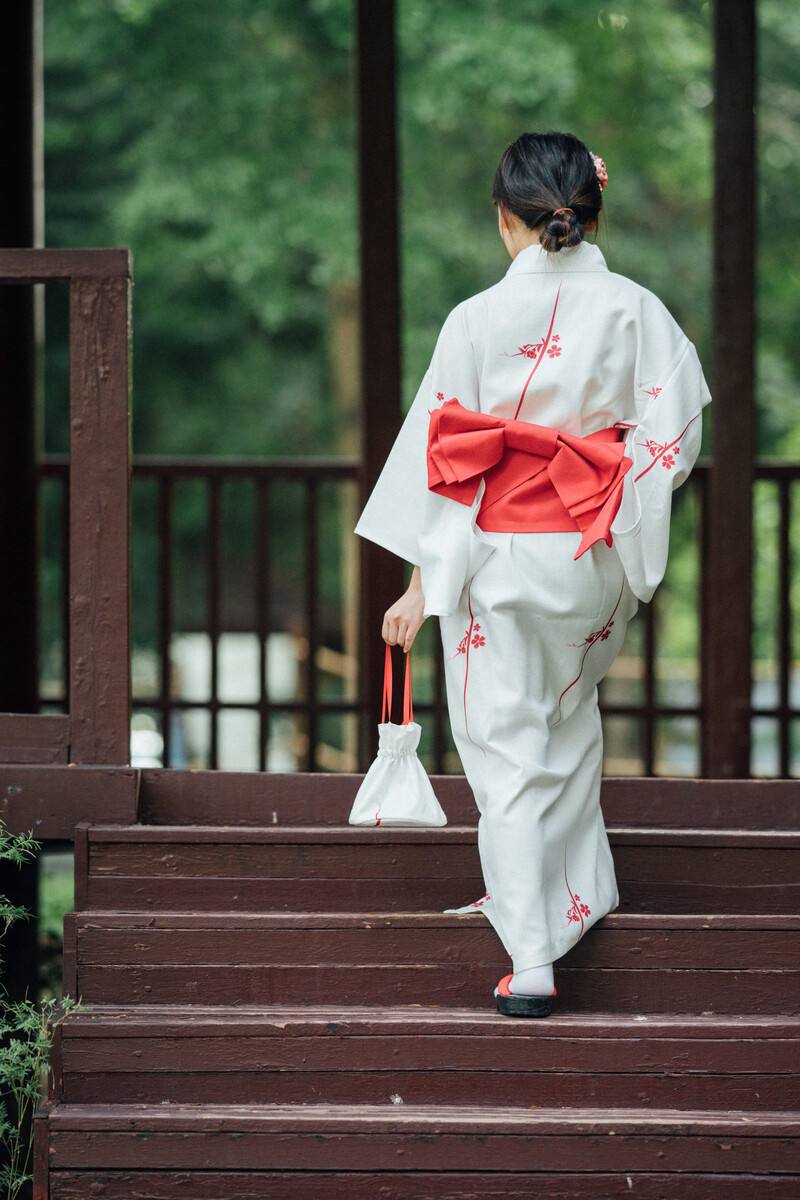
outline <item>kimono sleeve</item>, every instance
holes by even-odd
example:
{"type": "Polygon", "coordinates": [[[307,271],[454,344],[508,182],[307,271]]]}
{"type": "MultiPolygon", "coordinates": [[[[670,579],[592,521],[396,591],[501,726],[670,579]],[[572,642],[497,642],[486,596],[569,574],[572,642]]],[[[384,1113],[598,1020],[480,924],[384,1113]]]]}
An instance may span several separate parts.
{"type": "Polygon", "coordinates": [[[463,507],[428,490],[427,444],[430,412],[447,398],[456,395],[465,407],[478,409],[478,375],[474,351],[466,321],[465,306],[463,301],[449,313],[441,329],[428,367],[383,467],[354,529],[355,533],[380,545],[412,564],[421,566],[424,553],[420,543],[423,536],[429,537],[435,525],[438,510],[463,507]]]}
{"type": "Polygon", "coordinates": [[[695,346],[669,317],[669,326],[656,344],[647,340],[656,333],[645,334],[635,367],[642,395],[635,399],[635,417],[627,423],[626,455],[634,460],[624,479],[621,502],[609,529],[630,586],[637,599],[648,602],[664,575],[668,557],[672,494],[687,478],[699,454],[702,434],[702,409],[712,400],[695,346]]]}

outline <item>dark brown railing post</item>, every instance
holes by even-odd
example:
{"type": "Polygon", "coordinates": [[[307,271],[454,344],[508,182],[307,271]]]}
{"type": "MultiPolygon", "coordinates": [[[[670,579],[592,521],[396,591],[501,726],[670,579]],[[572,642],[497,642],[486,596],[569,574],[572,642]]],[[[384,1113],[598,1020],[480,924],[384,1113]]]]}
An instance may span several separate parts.
{"type": "Polygon", "coordinates": [[[713,228],[714,234],[713,345],[712,463],[707,496],[707,556],[704,567],[702,774],[716,778],[748,777],[750,769],[751,628],[752,624],[752,483],[754,467],[754,394],[756,168],[755,157],[755,0],[716,0],[714,8],[715,79],[713,228]],[[735,186],[731,187],[731,165],[735,162],[735,186]]]}
{"type": "Polygon", "coordinates": [[[130,654],[130,257],[127,250],[53,250],[27,249],[0,250],[0,282],[30,284],[61,280],[70,283],[69,617],[68,712],[63,715],[31,713],[0,713],[0,762],[123,765],[128,764],[131,697],[130,654]]]}
{"type": "Polygon", "coordinates": [[[70,753],[72,761],[102,764],[123,764],[129,762],[130,694],[130,383],[129,360],[130,330],[130,282],[128,274],[103,278],[73,278],[70,295],[70,592],[71,596],[69,681],[70,753]]]}
{"type": "MultiPolygon", "coordinates": [[[[395,6],[393,0],[356,0],[357,37],[356,73],[357,87],[359,207],[361,240],[360,281],[360,335],[362,462],[360,476],[360,500],[365,503],[400,427],[402,416],[400,389],[400,323],[395,71],[395,6]]],[[[364,767],[374,751],[374,726],[381,696],[384,649],[380,634],[383,611],[403,590],[404,569],[401,560],[372,543],[360,538],[360,571],[360,759],[364,767]]]]}
{"type": "MultiPolygon", "coordinates": [[[[2,374],[2,438],[0,444],[0,562],[5,580],[0,592],[0,710],[35,713],[38,688],[37,573],[38,524],[36,512],[37,373],[36,348],[39,323],[33,287],[0,289],[0,370],[2,374]],[[13,586],[8,586],[9,565],[13,564],[13,586]]],[[[40,84],[41,69],[37,32],[37,5],[31,0],[21,0],[3,13],[3,34],[0,43],[0,100],[5,116],[3,146],[3,184],[0,190],[0,246],[32,246],[41,235],[41,222],[38,218],[35,183],[38,145],[35,94],[40,84]]]]}

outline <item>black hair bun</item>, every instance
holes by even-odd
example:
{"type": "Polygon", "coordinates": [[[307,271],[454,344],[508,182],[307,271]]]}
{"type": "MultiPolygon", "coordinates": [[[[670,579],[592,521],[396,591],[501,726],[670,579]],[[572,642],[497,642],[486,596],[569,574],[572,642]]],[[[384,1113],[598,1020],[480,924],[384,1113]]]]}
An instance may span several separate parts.
{"type": "Polygon", "coordinates": [[[572,209],[568,208],[553,212],[542,225],[540,233],[540,244],[547,252],[557,252],[564,248],[576,245],[583,240],[584,234],[583,226],[572,209]]]}

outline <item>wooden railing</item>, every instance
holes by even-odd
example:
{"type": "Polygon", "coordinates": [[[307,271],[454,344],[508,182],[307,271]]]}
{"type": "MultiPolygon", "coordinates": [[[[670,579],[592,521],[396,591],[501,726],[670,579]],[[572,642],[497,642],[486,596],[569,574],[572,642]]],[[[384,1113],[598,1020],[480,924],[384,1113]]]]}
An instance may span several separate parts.
{"type": "MultiPolygon", "coordinates": [[[[137,458],[133,462],[134,487],[155,486],[158,523],[157,570],[152,582],[158,609],[156,652],[160,668],[157,695],[133,695],[134,710],[157,711],[164,736],[164,765],[174,765],[170,744],[170,719],[174,714],[198,709],[207,712],[210,730],[208,755],[200,765],[219,765],[218,716],[223,709],[252,711],[258,717],[259,769],[264,769],[271,714],[296,713],[306,733],[304,750],[298,757],[297,769],[312,770],[331,765],[320,753],[319,719],[328,713],[349,714],[375,724],[377,704],[357,694],[355,663],[349,677],[355,683],[347,699],[323,699],[319,692],[319,662],[331,643],[320,623],[318,588],[320,565],[319,488],[326,480],[339,487],[356,485],[359,467],[353,460],[283,459],[233,461],[137,458]],[[252,703],[220,699],[217,651],[222,630],[219,601],[222,573],[220,542],[220,488],[230,483],[251,488],[256,517],[250,557],[255,612],[260,615],[252,630],[258,640],[260,695],[252,703]],[[174,502],[176,485],[185,480],[195,480],[204,491],[207,517],[203,531],[207,623],[199,630],[208,637],[211,655],[210,693],[207,701],[183,699],[170,690],[170,647],[177,630],[173,617],[174,502]],[[300,544],[304,578],[298,624],[309,647],[302,661],[303,683],[295,700],[274,700],[267,690],[268,597],[274,576],[267,516],[272,488],[288,481],[304,495],[294,533],[300,544]]],[[[789,535],[792,489],[800,484],[800,464],[765,462],[756,466],[754,488],[768,486],[774,493],[774,545],[771,551],[778,568],[774,579],[776,665],[773,703],[751,707],[751,716],[777,724],[779,775],[790,776],[792,722],[800,719],[800,711],[791,698],[792,638],[790,596],[793,568],[789,535]]],[[[660,590],[652,604],[641,606],[636,621],[641,623],[637,670],[639,697],[629,701],[601,699],[603,715],[628,719],[637,729],[642,774],[658,774],[657,729],[661,721],[685,717],[697,722],[702,733],[705,724],[700,688],[695,703],[667,703],[658,699],[658,666],[666,651],[659,633],[659,607],[663,594],[660,590]]],[[[414,703],[426,731],[428,763],[436,773],[445,773],[449,762],[441,644],[435,636],[427,646],[436,659],[430,668],[431,696],[414,703]]],[[[691,504],[695,512],[697,591],[700,595],[705,554],[703,517],[709,465],[700,459],[686,485],[675,495],[675,505],[691,504]]],[[[66,461],[52,456],[41,464],[42,477],[66,486],[66,461]]],[[[341,769],[357,770],[357,760],[344,756],[341,769]]],[[[698,650],[702,648],[705,630],[698,630],[698,650]]],[[[703,614],[698,602],[698,623],[703,614]]]]}
{"type": "MultiPolygon", "coordinates": [[[[147,582],[157,604],[155,649],[158,661],[157,692],[132,696],[133,710],[159,713],[165,765],[174,765],[170,742],[171,717],[194,709],[209,715],[209,748],[206,765],[213,768],[220,766],[219,714],[224,710],[254,712],[258,717],[258,769],[265,769],[271,715],[278,713],[293,713],[302,719],[307,750],[301,761],[303,770],[318,770],[319,722],[324,713],[359,713],[355,669],[351,673],[352,700],[321,699],[319,692],[319,649],[326,643],[320,627],[320,490],[326,482],[357,484],[359,466],[353,459],[285,458],[267,460],[171,459],[152,457],[134,459],[133,485],[155,487],[154,508],[157,545],[154,576],[147,582]],[[249,549],[252,608],[255,618],[250,630],[258,643],[258,698],[251,703],[220,698],[219,642],[225,631],[221,613],[221,594],[224,576],[221,518],[223,488],[229,484],[250,488],[254,514],[249,549]],[[190,700],[174,694],[171,686],[173,637],[187,628],[176,628],[174,613],[174,584],[176,491],[179,484],[196,481],[204,492],[205,518],[201,532],[206,620],[192,625],[191,632],[207,636],[210,655],[209,695],[207,701],[190,700]],[[307,647],[300,661],[302,699],[276,701],[268,692],[269,604],[275,577],[275,560],[270,548],[274,533],[269,521],[270,498],[277,485],[286,482],[300,488],[302,498],[295,539],[301,545],[299,583],[303,598],[296,614],[299,638],[307,647]]],[[[40,478],[59,486],[63,505],[68,479],[66,458],[52,454],[40,464],[40,478]]],[[[65,588],[60,618],[61,638],[67,639],[69,595],[65,588]]],[[[357,603],[357,579],[350,581],[350,604],[357,603]]],[[[59,705],[60,698],[42,694],[41,704],[59,705]]],[[[354,644],[349,648],[355,668],[358,647],[354,644]]],[[[62,537],[61,554],[67,551],[62,537]]]]}
{"type": "MultiPolygon", "coordinates": [[[[69,422],[70,440],[68,527],[69,531],[68,692],[62,714],[0,713],[0,762],[116,764],[128,763],[130,690],[129,521],[130,425],[129,341],[130,337],[130,257],[127,250],[12,250],[0,250],[0,283],[21,285],[65,280],[69,284],[70,340],[69,422]]],[[[13,585],[13,565],[5,564],[6,586],[13,585]]]]}

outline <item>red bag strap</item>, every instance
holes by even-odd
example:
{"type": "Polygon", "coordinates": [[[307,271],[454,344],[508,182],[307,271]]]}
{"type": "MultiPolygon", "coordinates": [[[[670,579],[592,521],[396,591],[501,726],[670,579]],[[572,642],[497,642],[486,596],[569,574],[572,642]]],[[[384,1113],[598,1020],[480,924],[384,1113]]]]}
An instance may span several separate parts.
{"type": "Polygon", "coordinates": [[[410,649],[405,656],[404,683],[403,718],[403,725],[414,721],[413,711],[411,683],[411,666],[410,649]]]}
{"type": "MultiPolygon", "coordinates": [[[[383,691],[381,715],[381,723],[385,723],[391,717],[391,704],[393,685],[391,647],[388,641],[385,645],[385,658],[383,691]]],[[[410,662],[410,649],[405,655],[404,684],[403,711],[403,725],[414,721],[412,694],[410,662]]]]}
{"type": "Polygon", "coordinates": [[[388,641],[385,645],[385,659],[384,672],[383,693],[381,715],[381,723],[385,723],[391,714],[392,678],[392,668],[391,649],[388,641]]]}

